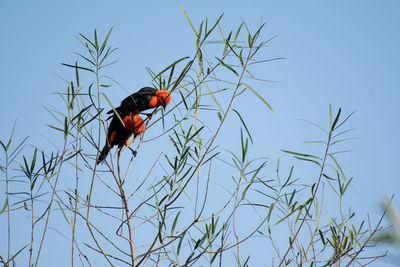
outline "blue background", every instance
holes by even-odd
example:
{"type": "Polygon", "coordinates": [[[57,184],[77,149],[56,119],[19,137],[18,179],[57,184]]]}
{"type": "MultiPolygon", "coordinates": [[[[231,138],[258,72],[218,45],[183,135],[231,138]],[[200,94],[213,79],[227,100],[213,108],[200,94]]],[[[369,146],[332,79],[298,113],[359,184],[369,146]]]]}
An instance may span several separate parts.
{"type": "MultiPolygon", "coordinates": [[[[184,7],[194,25],[198,25],[206,16],[211,21],[224,12],[222,23],[226,28],[239,26],[242,19],[253,29],[262,21],[268,22],[264,33],[266,38],[279,35],[266,50],[269,57],[286,57],[283,61],[268,63],[262,77],[279,82],[266,84],[257,89],[275,109],[275,114],[268,111],[261,105],[253,108],[250,101],[258,101],[253,95],[246,98],[251,108],[245,117],[258,145],[252,149],[255,154],[270,157],[273,166],[278,156],[283,156],[279,149],[304,150],[302,142],[318,136],[318,130],[297,119],[307,119],[327,126],[329,103],[335,108],[341,107],[346,114],[356,111],[349,124],[356,129],[353,135],[360,138],[346,144],[352,151],[341,158],[346,173],[355,178],[350,200],[355,211],[362,215],[370,214],[373,221],[377,221],[381,212],[380,203],[385,196],[395,195],[394,202],[398,203],[397,195],[400,187],[398,170],[400,142],[399,113],[400,85],[400,15],[400,3],[396,1],[171,1],[122,2],[97,1],[1,1],[0,6],[1,51],[0,74],[1,81],[0,88],[1,140],[7,140],[16,119],[16,140],[29,136],[29,143],[39,146],[57,138],[45,125],[51,118],[42,106],[60,105],[59,100],[51,93],[63,89],[64,83],[54,74],[71,75],[60,63],[67,62],[72,63],[75,59],[74,51],[80,51],[81,47],[74,37],[77,33],[91,34],[96,27],[103,36],[113,25],[111,44],[119,49],[116,54],[119,61],[110,71],[110,75],[132,91],[149,84],[149,78],[144,65],[159,71],[177,58],[194,54],[193,33],[183,16],[180,6],[184,7]]],[[[127,95],[122,89],[107,94],[115,104],[127,95]]],[[[42,258],[43,263],[53,263],[58,260],[48,256],[42,258]]],[[[1,251],[5,251],[6,245],[2,240],[1,251]]],[[[231,140],[238,140],[236,134],[231,140]]]]}

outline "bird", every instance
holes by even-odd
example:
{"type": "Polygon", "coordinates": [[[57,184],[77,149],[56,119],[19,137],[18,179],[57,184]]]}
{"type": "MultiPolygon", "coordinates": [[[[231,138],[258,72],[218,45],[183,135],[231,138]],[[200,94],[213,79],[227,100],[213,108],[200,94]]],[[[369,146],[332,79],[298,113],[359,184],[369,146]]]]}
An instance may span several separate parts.
{"type": "Polygon", "coordinates": [[[121,101],[120,105],[114,109],[110,110],[106,113],[110,115],[107,119],[113,118],[116,111],[120,115],[125,115],[132,112],[138,114],[143,111],[148,109],[155,108],[162,105],[164,108],[170,103],[171,99],[170,93],[166,90],[157,90],[151,87],[144,87],[135,93],[127,97],[121,101]]]}
{"type": "MultiPolygon", "coordinates": [[[[135,137],[143,132],[145,125],[145,121],[138,115],[143,111],[161,106],[165,109],[171,100],[170,92],[166,90],[160,90],[150,87],[143,87],[143,88],[122,100],[119,106],[114,109],[108,111],[109,116],[106,120],[112,119],[107,132],[107,138],[106,143],[99,155],[96,164],[98,164],[104,160],[113,146],[118,145],[119,150],[125,144],[128,148],[130,137],[133,133],[135,137]]],[[[150,118],[151,114],[144,114],[150,118]]],[[[136,155],[135,151],[132,152],[136,155]]]]}
{"type": "MultiPolygon", "coordinates": [[[[131,135],[133,134],[134,138],[143,132],[145,127],[145,123],[143,119],[137,114],[132,112],[129,114],[122,117],[123,125],[120,120],[117,116],[114,116],[108,128],[108,131],[106,143],[100,153],[96,163],[97,164],[101,163],[107,156],[110,150],[117,144],[120,150],[125,144],[129,149],[129,143],[131,135]]],[[[133,150],[134,156],[136,153],[133,150]]]]}

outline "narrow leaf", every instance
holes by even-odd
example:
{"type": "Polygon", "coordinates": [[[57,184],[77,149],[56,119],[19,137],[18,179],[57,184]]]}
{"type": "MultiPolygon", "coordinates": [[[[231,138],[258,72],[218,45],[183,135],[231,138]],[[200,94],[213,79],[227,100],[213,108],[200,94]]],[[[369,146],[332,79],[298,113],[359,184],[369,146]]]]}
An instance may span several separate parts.
{"type": "Polygon", "coordinates": [[[5,200],[3,207],[0,211],[0,214],[2,214],[5,210],[8,205],[8,196],[5,200]]]}
{"type": "Polygon", "coordinates": [[[243,125],[250,139],[250,140],[252,143],[253,145],[253,140],[251,135],[247,127],[247,126],[244,121],[240,114],[237,110],[233,109],[233,111],[237,114],[243,125]]]}
{"type": "Polygon", "coordinates": [[[272,108],[261,95],[260,95],[251,87],[245,83],[240,83],[242,84],[252,91],[269,109],[274,113],[276,112],[272,109],[272,108]]]}
{"type": "Polygon", "coordinates": [[[62,65],[76,69],[76,68],[88,71],[95,73],[96,72],[91,69],[84,67],[72,65],[64,63],[61,63],[62,65]]]}
{"type": "Polygon", "coordinates": [[[190,20],[185,11],[183,7],[181,5],[181,8],[187,21],[192,29],[196,35],[197,37],[198,35],[198,34],[196,30],[190,20]]]}
{"type": "Polygon", "coordinates": [[[109,99],[106,95],[106,94],[102,92],[101,94],[102,94],[108,103],[111,107],[114,112],[115,116],[116,114],[118,118],[124,127],[125,127],[125,125],[122,119],[119,114],[114,107],[109,99]]]}

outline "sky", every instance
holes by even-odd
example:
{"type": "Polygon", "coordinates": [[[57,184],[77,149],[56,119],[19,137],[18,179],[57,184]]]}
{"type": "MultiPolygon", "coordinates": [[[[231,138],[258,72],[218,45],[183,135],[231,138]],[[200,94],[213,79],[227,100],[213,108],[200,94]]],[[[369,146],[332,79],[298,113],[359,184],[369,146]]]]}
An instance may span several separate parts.
{"type": "MultiPolygon", "coordinates": [[[[112,4],[108,1],[4,1],[0,3],[1,56],[0,73],[0,119],[1,123],[0,140],[7,139],[16,120],[16,138],[20,140],[29,135],[29,143],[35,146],[46,144],[53,136],[47,126],[50,116],[43,107],[60,104],[53,92],[61,89],[64,85],[57,75],[72,75],[60,62],[73,63],[76,58],[74,52],[82,50],[75,37],[78,33],[91,34],[95,28],[103,35],[113,26],[112,45],[117,48],[118,65],[110,68],[110,75],[131,91],[149,85],[149,77],[144,67],[160,70],[178,58],[194,54],[193,33],[181,11],[181,5],[185,9],[193,24],[198,25],[206,16],[211,21],[224,12],[222,23],[226,28],[239,26],[243,19],[250,28],[255,28],[262,22],[267,22],[264,33],[266,39],[276,35],[266,52],[265,57],[284,57],[284,60],[268,63],[260,72],[265,78],[276,82],[263,85],[258,91],[274,108],[275,114],[266,110],[262,105],[251,105],[258,100],[250,95],[243,99],[249,108],[245,118],[259,145],[252,148],[255,155],[266,156],[271,160],[271,167],[278,157],[283,157],[288,165],[290,158],[286,158],[279,149],[298,150],[307,149],[302,142],[318,136],[319,131],[300,119],[309,120],[326,126],[328,121],[328,108],[330,103],[335,111],[340,107],[345,114],[355,111],[350,121],[350,128],[355,128],[352,137],[358,137],[347,144],[351,151],[341,157],[346,173],[355,178],[350,200],[361,215],[369,213],[376,222],[381,212],[381,202],[385,197],[394,195],[394,202],[399,206],[400,178],[397,169],[400,140],[399,116],[400,82],[400,34],[398,30],[400,5],[399,1],[248,1],[153,1],[122,2],[112,4]]],[[[117,103],[127,95],[122,89],[107,93],[113,103],[117,103]]],[[[387,261],[374,266],[391,266],[387,261]]]]}

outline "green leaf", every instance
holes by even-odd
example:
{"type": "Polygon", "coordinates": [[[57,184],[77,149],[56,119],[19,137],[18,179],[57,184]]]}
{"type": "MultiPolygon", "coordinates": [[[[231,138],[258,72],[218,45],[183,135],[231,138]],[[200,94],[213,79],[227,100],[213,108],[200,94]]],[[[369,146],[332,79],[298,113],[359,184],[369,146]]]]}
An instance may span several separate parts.
{"type": "Polygon", "coordinates": [[[288,206],[291,206],[293,200],[296,193],[296,189],[294,189],[288,202],[288,206]]]}
{"type": "Polygon", "coordinates": [[[183,7],[181,5],[181,8],[187,21],[192,29],[196,36],[199,36],[196,30],[190,20],[185,11],[183,7]]]}
{"type": "Polygon", "coordinates": [[[300,209],[297,216],[296,217],[294,224],[298,224],[297,223],[301,214],[302,210],[300,209]]]}
{"type": "Polygon", "coordinates": [[[97,112],[98,113],[94,115],[91,119],[87,121],[82,125],[81,124],[81,128],[83,128],[88,124],[99,116],[103,110],[102,108],[101,110],[97,112]]]}
{"type": "Polygon", "coordinates": [[[93,106],[93,104],[90,104],[90,105],[84,108],[76,115],[71,119],[71,122],[73,122],[77,119],[82,118],[83,114],[93,106]]]}
{"type": "Polygon", "coordinates": [[[323,174],[322,174],[326,179],[331,180],[337,180],[333,178],[328,176],[329,175],[323,174]]]}
{"type": "Polygon", "coordinates": [[[217,112],[217,115],[220,122],[222,122],[222,116],[220,112],[217,112]]]}
{"type": "MultiPolygon", "coordinates": [[[[187,57],[183,57],[175,61],[167,67],[163,69],[163,70],[153,77],[152,81],[154,81],[156,79],[169,69],[172,68],[176,67],[174,66],[176,65],[180,62],[189,58],[191,57],[185,56],[187,57]]],[[[171,78],[172,74],[171,72],[170,78],[171,78]]]]}
{"type": "Polygon", "coordinates": [[[248,139],[246,137],[246,144],[244,143],[243,138],[243,133],[242,128],[240,128],[241,136],[241,140],[242,156],[242,163],[244,163],[247,152],[248,139]]]}
{"type": "Polygon", "coordinates": [[[64,140],[66,140],[69,132],[68,131],[68,119],[69,118],[65,117],[64,124],[64,140]]]}
{"type": "Polygon", "coordinates": [[[175,65],[174,64],[171,68],[171,69],[168,79],[167,88],[169,88],[173,75],[175,69],[175,65]]]}
{"type": "Polygon", "coordinates": [[[104,97],[108,103],[111,107],[114,112],[114,113],[118,118],[124,127],[125,127],[125,125],[122,119],[119,114],[114,107],[109,99],[106,95],[105,93],[101,92],[101,93],[104,97]]]}
{"type": "Polygon", "coordinates": [[[211,97],[215,103],[218,107],[222,114],[226,114],[225,113],[222,107],[216,98],[214,94],[214,92],[212,92],[207,84],[204,84],[211,97]]]}
{"type": "Polygon", "coordinates": [[[218,249],[214,254],[211,259],[210,263],[213,263],[216,258],[217,257],[220,252],[221,254],[221,248],[218,248],[218,249]]]}
{"type": "Polygon", "coordinates": [[[34,153],[34,155],[31,163],[30,172],[33,173],[36,162],[37,156],[37,150],[38,152],[37,148],[35,148],[34,153]]]}
{"type": "Polygon", "coordinates": [[[321,230],[318,230],[320,237],[321,240],[324,246],[326,245],[326,244],[323,234],[321,230]]]}
{"type": "Polygon", "coordinates": [[[73,65],[68,64],[64,63],[61,63],[62,65],[76,69],[76,68],[92,72],[93,73],[95,73],[95,71],[91,69],[84,67],[73,65]]]}
{"type": "Polygon", "coordinates": [[[241,201],[242,200],[244,199],[247,192],[251,185],[251,183],[249,183],[245,188],[242,193],[241,201]]]}
{"type": "Polygon", "coordinates": [[[303,144],[311,143],[312,144],[321,144],[319,143],[323,144],[327,144],[326,143],[325,141],[304,141],[303,144]]]}
{"type": "Polygon", "coordinates": [[[78,55],[90,63],[91,65],[96,66],[96,65],[93,61],[79,53],[75,52],[74,53],[78,55]]]}
{"type": "Polygon", "coordinates": [[[304,158],[296,156],[294,156],[295,158],[301,160],[310,162],[314,163],[319,166],[321,166],[319,162],[315,160],[304,158]]]}
{"type": "Polygon", "coordinates": [[[95,47],[95,48],[97,51],[99,47],[98,42],[97,34],[97,30],[95,28],[94,33],[95,47]]]}
{"type": "Polygon", "coordinates": [[[179,211],[175,218],[173,222],[173,224],[171,228],[171,235],[175,234],[174,233],[177,221],[181,212],[179,211]]]}
{"type": "Polygon", "coordinates": [[[298,156],[305,157],[309,157],[317,159],[322,160],[322,159],[316,156],[308,154],[300,153],[291,151],[285,150],[282,149],[281,151],[286,153],[298,156]]]}
{"type": "Polygon", "coordinates": [[[339,125],[335,128],[338,128],[344,124],[355,112],[354,110],[353,112],[351,112],[339,125]]]}
{"type": "Polygon", "coordinates": [[[79,73],[78,68],[78,63],[76,60],[75,65],[75,70],[76,80],[78,88],[80,87],[79,73]]]}
{"type": "Polygon", "coordinates": [[[254,49],[252,53],[248,59],[251,60],[255,55],[262,46],[263,48],[264,43],[263,42],[261,43],[254,49]]]}
{"type": "MultiPolygon", "coordinates": [[[[20,151],[23,149],[19,150],[21,147],[29,137],[25,137],[13,151],[11,152],[10,157],[10,158],[13,158],[14,154],[15,154],[16,157],[19,153],[18,151],[20,151]]],[[[12,159],[10,161],[11,163],[12,159]]]]}
{"type": "MultiPolygon", "coordinates": [[[[13,139],[14,134],[16,125],[16,121],[15,120],[11,134],[6,146],[4,147],[6,148],[5,151],[7,153],[13,139]]],[[[11,158],[11,155],[10,156],[11,158]]]]}
{"type": "Polygon", "coordinates": [[[16,256],[25,249],[28,245],[26,245],[23,247],[15,254],[6,262],[5,261],[5,266],[10,266],[9,264],[13,261],[16,256]]]}
{"type": "Polygon", "coordinates": [[[236,42],[242,27],[244,25],[243,21],[238,28],[237,32],[236,32],[233,42],[234,47],[236,44],[236,42]]]}
{"type": "Polygon", "coordinates": [[[334,162],[338,169],[345,181],[347,181],[347,180],[342,169],[339,164],[335,158],[332,154],[328,154],[328,155],[334,162]]]}
{"type": "Polygon", "coordinates": [[[347,188],[350,184],[353,178],[354,177],[351,177],[346,184],[343,189],[343,193],[346,193],[344,192],[348,189],[347,188]]]}
{"type": "Polygon", "coordinates": [[[182,243],[184,239],[184,237],[186,233],[186,230],[181,236],[180,240],[178,244],[177,251],[177,255],[179,255],[182,243]]]}
{"type": "Polygon", "coordinates": [[[70,156],[64,159],[63,158],[63,162],[65,162],[74,157],[82,151],[84,149],[81,149],[75,152],[70,156]]]}
{"type": "Polygon", "coordinates": [[[34,225],[42,219],[48,211],[50,207],[50,205],[48,205],[48,206],[41,216],[37,219],[36,220],[34,223],[34,225]]]}
{"type": "Polygon", "coordinates": [[[67,224],[71,224],[70,223],[62,207],[59,202],[59,201],[56,200],[56,202],[58,205],[63,215],[65,220],[66,220],[67,224]]]}
{"type": "Polygon", "coordinates": [[[275,223],[275,225],[277,225],[293,214],[296,210],[296,209],[292,211],[282,218],[275,223]]]}
{"type": "Polygon", "coordinates": [[[226,40],[225,41],[225,45],[222,56],[224,56],[226,53],[229,45],[230,48],[230,45],[229,44],[232,33],[232,32],[231,30],[226,40]]]}
{"type": "Polygon", "coordinates": [[[254,43],[257,39],[262,29],[265,25],[267,23],[263,23],[259,28],[255,34],[253,36],[252,40],[252,44],[254,44],[254,43]]]}
{"type": "Polygon", "coordinates": [[[171,90],[170,91],[171,94],[183,79],[189,70],[192,65],[194,61],[195,60],[191,60],[185,67],[178,78],[175,82],[171,90]]]}
{"type": "Polygon", "coordinates": [[[279,57],[277,58],[273,58],[265,60],[255,61],[248,63],[248,65],[250,65],[262,63],[273,61],[278,60],[282,60],[287,58],[279,57]]]}
{"type": "Polygon", "coordinates": [[[206,164],[207,162],[211,160],[216,156],[220,154],[220,152],[218,152],[214,154],[206,160],[201,164],[202,166],[206,164]]]}
{"type": "Polygon", "coordinates": [[[221,64],[222,65],[231,71],[237,76],[239,76],[239,75],[236,70],[235,70],[230,66],[222,61],[222,60],[217,57],[215,57],[221,64]]]}
{"type": "Polygon", "coordinates": [[[29,179],[31,178],[31,173],[29,173],[29,169],[27,161],[25,156],[23,156],[24,163],[25,167],[22,167],[21,165],[22,170],[29,179]]]}
{"type": "Polygon", "coordinates": [[[354,137],[352,138],[348,138],[337,140],[331,143],[330,145],[333,146],[335,144],[343,142],[352,140],[359,139],[359,137],[354,137]]]}
{"type": "Polygon", "coordinates": [[[96,47],[87,37],[82,34],[79,34],[79,35],[92,45],[94,48],[96,47]]]}
{"type": "Polygon", "coordinates": [[[5,210],[8,205],[8,197],[6,197],[3,207],[0,211],[0,214],[2,214],[5,210]]]}
{"type": "Polygon", "coordinates": [[[241,49],[239,53],[239,56],[238,57],[240,61],[242,67],[244,67],[243,53],[243,49],[241,49]]]}
{"type": "Polygon", "coordinates": [[[260,95],[251,87],[245,83],[242,82],[241,84],[245,86],[253,92],[253,94],[254,94],[270,109],[274,114],[275,112],[272,108],[261,95],[260,95]]]}
{"type": "Polygon", "coordinates": [[[119,48],[115,48],[111,50],[111,48],[108,48],[106,53],[101,60],[99,64],[100,67],[98,68],[100,69],[104,67],[108,66],[117,62],[119,60],[117,60],[105,65],[102,65],[103,61],[112,53],[118,49],[119,48]]]}
{"type": "Polygon", "coordinates": [[[341,108],[339,108],[338,112],[334,121],[332,125],[331,130],[332,132],[334,130],[337,123],[339,119],[341,111],[341,108]]]}
{"type": "Polygon", "coordinates": [[[271,217],[272,211],[275,205],[275,202],[274,202],[270,205],[267,216],[267,221],[269,222],[271,217]]]}
{"type": "Polygon", "coordinates": [[[182,101],[184,104],[186,110],[190,110],[188,108],[188,106],[186,102],[185,98],[180,90],[179,93],[181,97],[182,101]]]}
{"type": "MultiPolygon", "coordinates": [[[[99,70],[103,68],[111,65],[116,63],[117,61],[118,63],[118,60],[114,60],[116,61],[113,61],[107,64],[103,65],[100,66],[99,69],[99,70]]],[[[102,63],[102,61],[100,62],[102,63]]],[[[103,59],[104,61],[104,58],[103,59]]]]}
{"type": "Polygon", "coordinates": [[[251,135],[247,127],[247,126],[244,121],[240,114],[237,110],[233,109],[233,111],[237,114],[243,125],[249,137],[252,144],[253,144],[253,140],[251,135]]]}
{"type": "MultiPolygon", "coordinates": [[[[101,55],[104,49],[105,48],[108,41],[110,35],[113,29],[113,28],[112,26],[108,33],[100,49],[100,50],[99,54],[101,55]]],[[[106,54],[105,58],[107,56],[106,54]]]]}
{"type": "Polygon", "coordinates": [[[248,45],[251,49],[252,48],[252,44],[253,45],[251,41],[252,41],[252,37],[249,31],[248,34],[248,45]]]}
{"type": "Polygon", "coordinates": [[[199,65],[199,75],[204,73],[203,68],[203,58],[201,49],[199,49],[197,55],[197,57],[199,65]]]}
{"type": "Polygon", "coordinates": [[[7,154],[7,148],[1,140],[0,142],[0,143],[3,148],[5,153],[6,152],[7,154]]]}
{"type": "Polygon", "coordinates": [[[205,35],[203,39],[204,42],[207,38],[219,23],[219,22],[222,18],[224,14],[223,12],[219,18],[218,18],[216,22],[213,26],[205,35]]]}

